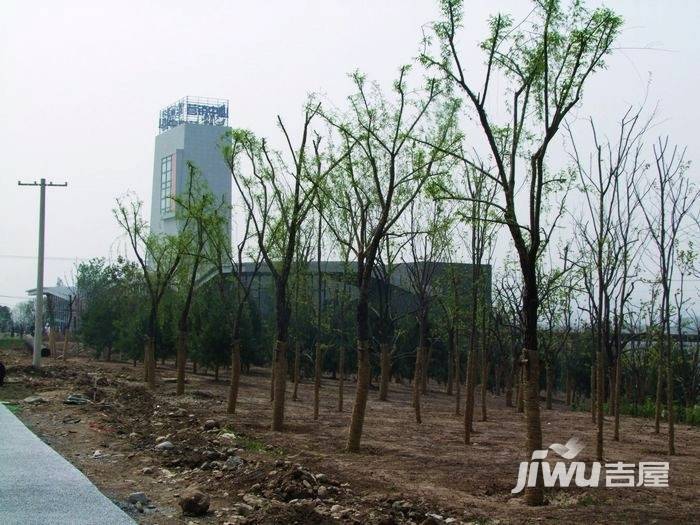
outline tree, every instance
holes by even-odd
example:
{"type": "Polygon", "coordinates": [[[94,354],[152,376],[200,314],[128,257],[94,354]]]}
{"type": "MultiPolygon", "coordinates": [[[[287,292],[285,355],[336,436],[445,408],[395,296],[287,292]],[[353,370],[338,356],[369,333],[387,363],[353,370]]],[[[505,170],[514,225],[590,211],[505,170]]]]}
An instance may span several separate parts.
{"type": "Polygon", "coordinates": [[[8,306],[0,305],[0,332],[10,332],[12,329],[12,317],[10,308],[8,306]]]}
{"type": "Polygon", "coordinates": [[[272,150],[265,139],[259,139],[247,130],[234,130],[230,132],[228,141],[224,148],[224,155],[232,174],[236,190],[250,217],[261,254],[272,276],[275,286],[276,339],[273,364],[274,392],[272,423],[272,430],[283,430],[290,309],[288,285],[297,246],[299,231],[315,201],[319,184],[325,177],[345,156],[324,155],[321,150],[321,136],[316,133],[312,136],[312,121],[319,113],[320,105],[312,102],[307,105],[299,144],[295,146],[281,118],[276,119],[288,148],[288,160],[284,158],[283,154],[272,150]],[[243,162],[249,167],[245,174],[242,169],[243,162]]]}
{"type": "Polygon", "coordinates": [[[669,138],[661,139],[653,146],[655,174],[643,191],[635,188],[639,200],[644,202],[640,207],[644,216],[656,254],[654,258],[658,265],[658,276],[661,292],[660,319],[661,330],[660,334],[661,354],[665,358],[666,392],[668,427],[668,455],[675,455],[674,404],[673,340],[671,333],[671,286],[678,261],[678,251],[687,233],[684,228],[689,215],[693,210],[700,197],[700,192],[692,183],[686,173],[690,163],[685,160],[685,149],[680,149],[676,146],[669,149],[669,138]]]}
{"type": "Polygon", "coordinates": [[[194,165],[188,162],[188,175],[186,183],[186,191],[183,196],[175,197],[178,219],[186,226],[179,232],[181,247],[183,254],[182,261],[174,277],[176,287],[181,300],[177,324],[176,357],[177,378],[176,395],[184,395],[185,371],[187,357],[189,318],[200,266],[204,258],[205,247],[208,240],[207,230],[211,222],[215,220],[215,198],[206,186],[206,182],[194,165]]]}
{"type": "MultiPolygon", "coordinates": [[[[639,239],[635,232],[638,202],[634,197],[633,190],[645,168],[641,155],[644,134],[653,120],[641,118],[642,107],[636,110],[630,106],[620,121],[616,142],[601,142],[593,119],[589,119],[594,148],[592,155],[586,160],[580,154],[571,128],[567,126],[573,150],[572,156],[581,184],[581,190],[585,197],[584,218],[576,220],[577,239],[583,262],[591,267],[582,273],[584,287],[589,297],[591,322],[596,334],[595,362],[597,397],[596,413],[597,429],[596,452],[598,460],[603,459],[603,428],[604,364],[605,358],[612,363],[615,377],[621,354],[622,331],[627,302],[635,286],[630,281],[635,257],[639,252],[639,239]]],[[[616,393],[612,388],[610,406],[615,406],[616,393]]],[[[619,429],[619,417],[616,417],[616,429],[619,429]]]]}
{"type": "MultiPolygon", "coordinates": [[[[183,251],[180,237],[176,235],[157,234],[150,231],[148,224],[142,217],[143,202],[132,196],[117,199],[117,205],[113,212],[118,223],[127,236],[129,244],[136,258],[144,278],[149,301],[149,308],[144,355],[145,381],[149,388],[155,388],[155,370],[156,366],[155,347],[155,341],[160,304],[174,277],[176,271],[183,257],[183,251]]],[[[182,229],[186,229],[188,224],[184,224],[182,229]]]]}
{"type": "MultiPolygon", "coordinates": [[[[432,56],[429,37],[420,59],[428,67],[440,71],[459,89],[474,111],[495,166],[486,170],[473,161],[474,168],[481,170],[501,188],[502,203],[498,205],[502,221],[508,228],[516,249],[523,277],[523,360],[527,387],[525,401],[527,444],[528,456],[542,448],[542,433],[539,402],[538,301],[537,262],[547,245],[551,232],[546,226],[545,203],[561,180],[561,174],[546,168],[547,155],[551,144],[569,113],[581,100],[584,86],[592,74],[604,66],[604,58],[610,51],[623,21],[607,7],[589,11],[578,1],[566,11],[557,0],[536,1],[532,13],[517,26],[511,17],[498,14],[490,20],[490,37],[480,45],[486,54],[486,69],[483,82],[475,83],[468,79],[458,50],[457,33],[462,23],[462,0],[441,0],[443,19],[433,25],[433,34],[440,43],[440,56],[432,56]],[[502,75],[510,101],[506,109],[511,115],[511,123],[499,125],[488,115],[496,99],[488,97],[491,82],[498,72],[502,75]],[[516,204],[516,189],[527,188],[523,197],[527,216],[519,216],[516,204]],[[518,160],[528,156],[528,164],[521,169],[518,160]]],[[[541,505],[544,500],[541,475],[535,486],[526,488],[525,498],[528,505],[541,505]]]]}
{"type": "Polygon", "coordinates": [[[437,294],[436,281],[436,272],[445,252],[449,247],[449,221],[445,202],[431,200],[419,197],[410,204],[408,225],[409,231],[408,250],[412,260],[407,266],[410,285],[416,298],[416,308],[415,315],[418,326],[418,344],[416,351],[413,386],[413,404],[417,423],[421,424],[421,395],[427,375],[430,349],[429,318],[431,308],[437,294]]]}
{"type": "MultiPolygon", "coordinates": [[[[376,86],[368,86],[364,76],[356,72],[352,77],[356,90],[350,98],[350,113],[343,118],[327,115],[327,119],[339,133],[345,151],[349,152],[341,170],[335,170],[323,194],[331,203],[334,213],[324,215],[332,235],[355,258],[358,298],[356,308],[356,324],[358,364],[356,397],[348,433],[347,449],[352,452],[359,451],[366,409],[371,371],[370,352],[369,295],[378,253],[382,244],[396,223],[426,183],[439,169],[440,162],[444,157],[437,148],[426,148],[417,141],[416,137],[428,138],[428,133],[424,128],[439,92],[437,83],[431,80],[420,97],[415,97],[408,91],[406,76],[410,68],[406,66],[400,69],[399,77],[393,86],[397,101],[393,104],[387,101],[376,86]]],[[[453,108],[448,108],[439,116],[432,140],[444,148],[452,137],[447,133],[452,129],[453,108]]]]}

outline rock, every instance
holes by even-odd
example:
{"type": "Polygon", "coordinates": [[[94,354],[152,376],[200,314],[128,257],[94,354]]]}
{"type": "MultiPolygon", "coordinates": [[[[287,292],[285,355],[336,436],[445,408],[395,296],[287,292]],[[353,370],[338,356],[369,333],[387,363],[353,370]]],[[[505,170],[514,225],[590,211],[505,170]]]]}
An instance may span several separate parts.
{"type": "Polygon", "coordinates": [[[135,506],[138,511],[138,512],[143,513],[144,511],[143,504],[139,501],[138,500],[135,504],[135,506]]]}
{"type": "Polygon", "coordinates": [[[245,494],[242,498],[244,502],[253,507],[258,507],[262,506],[262,499],[254,495],[250,494],[245,494]]]}
{"type": "Polygon", "coordinates": [[[185,489],[180,496],[178,502],[182,510],[184,515],[200,516],[206,514],[209,508],[210,502],[209,496],[200,490],[198,486],[192,485],[185,489]]]}
{"type": "Polygon", "coordinates": [[[146,467],[141,470],[143,475],[151,475],[155,472],[154,471],[153,467],[146,467]]]}
{"type": "Polygon", "coordinates": [[[29,404],[38,404],[47,403],[46,399],[38,395],[33,395],[27,397],[23,399],[23,401],[29,404]]]}
{"type": "Polygon", "coordinates": [[[232,442],[236,440],[236,435],[233,433],[229,432],[227,433],[223,433],[219,435],[220,440],[228,441],[232,442]]]}
{"type": "Polygon", "coordinates": [[[324,486],[320,486],[317,490],[318,497],[321,498],[325,498],[328,494],[328,489],[324,486]]]}
{"type": "Polygon", "coordinates": [[[169,441],[163,441],[159,443],[155,446],[155,450],[161,451],[172,450],[174,447],[173,443],[169,441]]]}
{"type": "Polygon", "coordinates": [[[205,421],[203,426],[204,430],[211,430],[215,429],[220,428],[220,425],[218,421],[211,419],[205,421]]]}
{"type": "Polygon", "coordinates": [[[168,440],[166,436],[158,436],[155,441],[157,442],[155,443],[160,443],[160,442],[168,440]]]}
{"type": "Polygon", "coordinates": [[[230,456],[223,465],[223,470],[234,470],[238,468],[244,464],[244,460],[237,456],[230,456]]]}
{"type": "Polygon", "coordinates": [[[71,394],[64,400],[63,404],[74,405],[83,405],[88,403],[89,401],[84,395],[78,394],[71,394]]]}
{"type": "Polygon", "coordinates": [[[245,503],[239,503],[235,505],[235,506],[238,513],[244,516],[248,515],[254,511],[254,509],[252,506],[245,503]]]}
{"type": "Polygon", "coordinates": [[[428,515],[424,520],[420,522],[420,525],[443,525],[444,523],[442,520],[435,517],[437,515],[428,515]]]}
{"type": "Polygon", "coordinates": [[[331,512],[335,514],[340,513],[343,509],[340,505],[336,504],[331,507],[331,512]]]}
{"type": "Polygon", "coordinates": [[[93,459],[97,459],[102,457],[105,455],[99,450],[95,450],[92,456],[93,459]]]}
{"type": "Polygon", "coordinates": [[[135,504],[140,503],[143,505],[148,504],[150,500],[145,494],[144,492],[134,492],[127,497],[127,501],[132,504],[137,505],[135,504]]]}

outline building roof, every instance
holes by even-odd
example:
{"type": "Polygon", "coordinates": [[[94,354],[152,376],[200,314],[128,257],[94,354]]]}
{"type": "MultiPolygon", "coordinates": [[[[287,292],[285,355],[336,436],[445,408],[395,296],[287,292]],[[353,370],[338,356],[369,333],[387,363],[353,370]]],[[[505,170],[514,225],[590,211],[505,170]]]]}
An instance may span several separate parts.
{"type": "MultiPolygon", "coordinates": [[[[53,287],[44,287],[43,291],[45,295],[51,295],[62,299],[68,301],[70,301],[71,296],[76,296],[76,291],[74,287],[66,286],[55,286],[53,287]]],[[[37,290],[35,288],[27,290],[28,295],[35,296],[37,290]]]]}

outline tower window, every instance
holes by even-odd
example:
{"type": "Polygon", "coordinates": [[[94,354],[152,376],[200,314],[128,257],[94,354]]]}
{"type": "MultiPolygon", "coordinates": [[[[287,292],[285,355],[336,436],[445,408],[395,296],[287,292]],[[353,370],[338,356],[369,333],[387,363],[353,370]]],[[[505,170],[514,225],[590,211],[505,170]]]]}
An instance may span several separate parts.
{"type": "Polygon", "coordinates": [[[172,198],[175,194],[174,189],[174,155],[169,155],[161,159],[161,176],[160,199],[160,209],[162,215],[168,213],[172,212],[174,207],[172,198]]]}

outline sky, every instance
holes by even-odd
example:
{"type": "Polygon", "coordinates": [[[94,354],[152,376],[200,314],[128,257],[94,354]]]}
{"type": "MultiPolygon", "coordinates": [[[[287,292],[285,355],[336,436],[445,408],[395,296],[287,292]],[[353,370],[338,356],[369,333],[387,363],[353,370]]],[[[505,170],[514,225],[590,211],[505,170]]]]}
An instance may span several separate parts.
{"type": "MultiPolygon", "coordinates": [[[[433,0],[342,0],[242,2],[230,0],[122,2],[0,0],[0,302],[12,306],[26,297],[26,290],[35,287],[39,189],[17,186],[17,181],[49,180],[68,183],[68,187],[47,189],[45,286],[54,285],[58,278],[69,278],[77,260],[123,252],[125,244],[111,212],[116,197],[133,190],[150,206],[153,151],[159,109],[186,95],[229,99],[231,126],[249,128],[262,135],[274,135],[276,114],[295,123],[308,93],[319,92],[339,106],[352,89],[347,74],[359,69],[388,89],[400,65],[411,62],[419,52],[422,28],[439,14],[433,0]]],[[[695,95],[699,83],[697,21],[700,17],[700,2],[689,0],[616,0],[607,2],[626,22],[607,70],[593,77],[576,116],[594,115],[601,129],[612,132],[626,105],[641,103],[651,77],[648,100],[659,105],[657,131],[688,147],[688,159],[700,157],[700,139],[696,130],[700,115],[695,95]]],[[[486,36],[488,16],[498,11],[524,16],[532,7],[523,0],[467,0],[460,50],[468,67],[480,68],[483,60],[476,44],[486,36]]]]}

